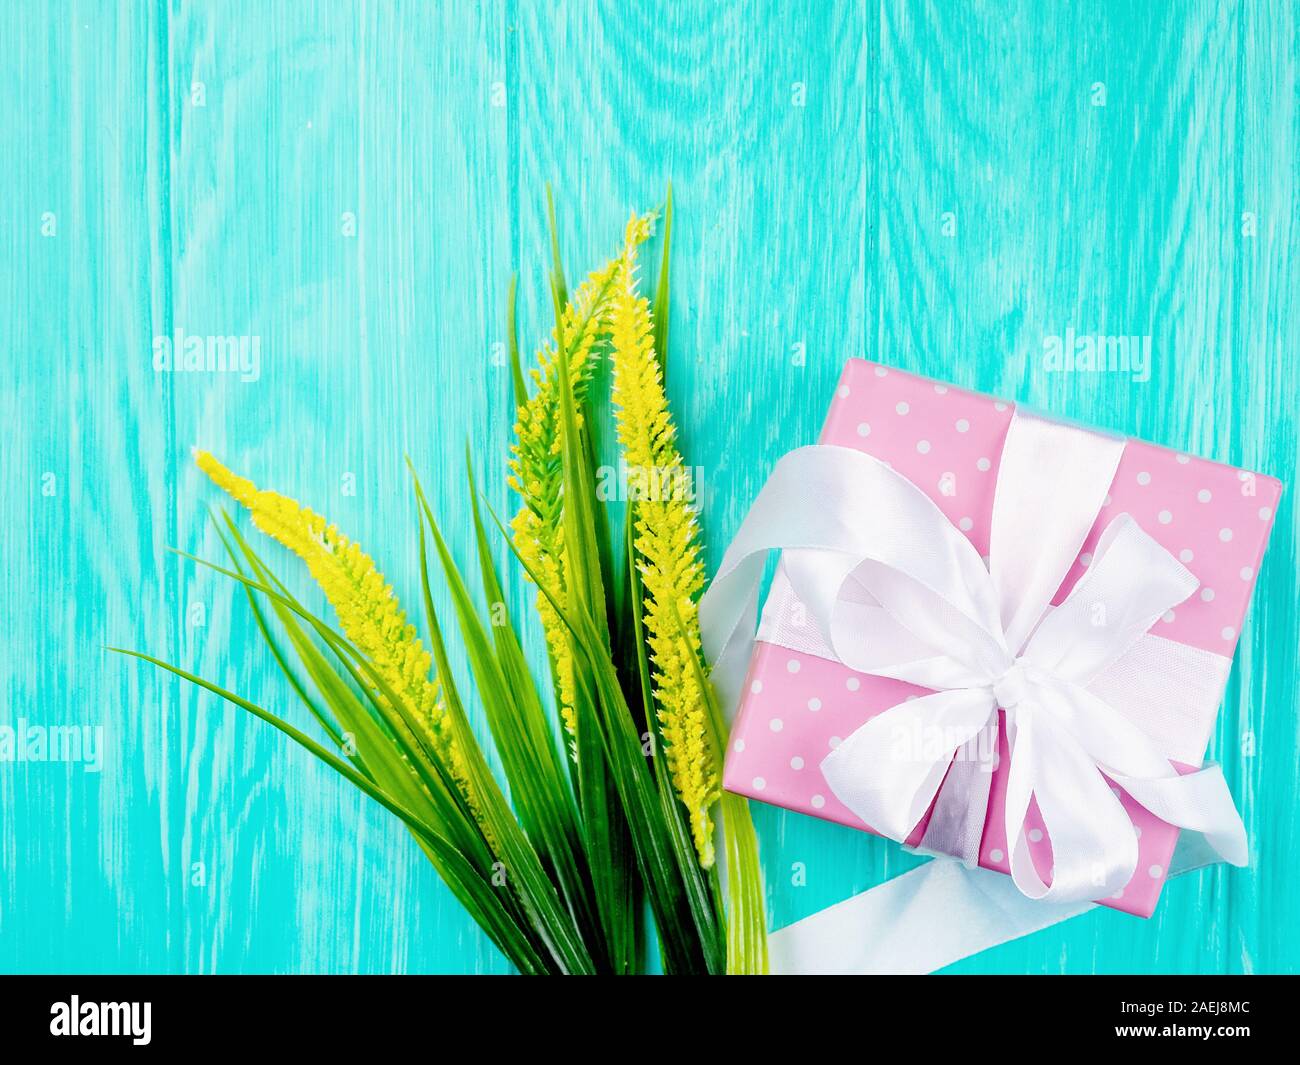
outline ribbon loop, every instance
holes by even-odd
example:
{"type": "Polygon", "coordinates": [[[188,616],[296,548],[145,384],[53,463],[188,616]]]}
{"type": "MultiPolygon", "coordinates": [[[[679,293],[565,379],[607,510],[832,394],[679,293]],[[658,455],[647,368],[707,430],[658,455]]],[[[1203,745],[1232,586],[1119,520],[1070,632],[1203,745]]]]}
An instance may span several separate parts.
{"type": "Polygon", "coordinates": [[[1109,666],[1143,636],[1165,611],[1188,598],[1200,585],[1194,576],[1176,559],[1140,528],[1130,515],[1121,514],[1108,525],[1098,542],[1091,565],[1061,605],[1048,613],[1028,641],[1024,657],[1045,671],[1085,684],[1109,666]]]}
{"type": "Polygon", "coordinates": [[[992,518],[989,568],[998,596],[1001,621],[1011,652],[1017,656],[1056,592],[1095,521],[1124,449],[1124,439],[1109,437],[1028,414],[1018,407],[1009,425],[999,467],[992,518]]]}
{"type": "Polygon", "coordinates": [[[895,839],[905,840],[930,806],[956,753],[982,729],[996,709],[990,696],[977,688],[937,693],[908,701],[870,720],[844,740],[819,766],[836,796],[851,809],[867,813],[871,826],[895,839]]]}

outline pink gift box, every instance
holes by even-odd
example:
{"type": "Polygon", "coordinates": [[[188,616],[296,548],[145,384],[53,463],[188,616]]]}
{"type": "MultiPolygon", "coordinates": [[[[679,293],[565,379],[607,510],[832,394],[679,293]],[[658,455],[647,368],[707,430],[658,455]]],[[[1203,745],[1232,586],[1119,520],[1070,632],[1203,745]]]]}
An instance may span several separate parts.
{"type": "MultiPolygon", "coordinates": [[[[1151,631],[1156,635],[1230,658],[1234,652],[1282,487],[1277,480],[1131,439],[1125,449],[1102,511],[1053,601],[1059,605],[1082,574],[1103,529],[1117,514],[1128,513],[1201,581],[1200,591],[1164,616],[1151,631]]],[[[915,482],[987,558],[994,493],[1001,451],[1012,416],[1012,404],[860,359],[848,360],[819,442],[865,451],[915,482]]],[[[874,830],[838,801],[818,769],[822,758],[866,721],[910,696],[928,694],[927,688],[856,672],[839,662],[761,641],[756,642],[725,765],[724,786],[733,793],[867,831],[874,830]]],[[[1144,917],[1151,915],[1163,886],[1179,832],[1115,788],[1140,836],[1137,872],[1122,892],[1097,902],[1144,917]]],[[[1009,857],[1003,817],[1008,760],[1005,731],[1000,731],[988,811],[978,856],[981,867],[1009,874],[1009,857]]],[[[1035,806],[1031,804],[1028,822],[1031,853],[1041,876],[1050,876],[1051,851],[1035,806]]],[[[1186,736],[1180,746],[1200,761],[1209,735],[1186,736]]],[[[914,845],[924,833],[928,812],[907,840],[914,845]]],[[[1212,693],[1215,707],[1222,698],[1221,690],[1212,693]]]]}

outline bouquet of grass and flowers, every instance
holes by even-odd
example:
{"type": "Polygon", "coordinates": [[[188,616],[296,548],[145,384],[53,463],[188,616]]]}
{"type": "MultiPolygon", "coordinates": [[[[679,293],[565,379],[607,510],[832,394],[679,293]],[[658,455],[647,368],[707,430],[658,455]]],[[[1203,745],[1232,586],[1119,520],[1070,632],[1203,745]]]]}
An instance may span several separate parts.
{"type": "Polygon", "coordinates": [[[510,354],[516,413],[509,482],[520,504],[508,526],[480,504],[470,461],[465,462],[480,590],[478,597],[450,552],[414,468],[411,472],[414,515],[419,524],[422,636],[371,557],[326,518],[229,470],[210,453],[197,453],[198,466],[270,537],[301,559],[332,607],[333,621],[308,611],[225,510],[215,519],[228,564],[204,563],[243,585],[256,627],[291,693],[317,725],[316,737],[277,714],[178,666],[137,651],[126,652],[170,671],[268,722],[401,820],[459,901],[522,974],[644,972],[651,935],[667,973],[762,973],[767,965],[764,907],[755,836],[746,801],[720,789],[726,729],[701,653],[696,604],[705,580],[691,475],[679,451],[664,385],[669,298],[670,191],[654,304],[643,294],[638,258],[656,217],[632,216],[617,254],[569,292],[550,215],[554,328],[526,381],[515,340],[513,283],[509,303],[510,354]],[[547,676],[539,683],[525,655],[521,630],[509,616],[491,542],[506,537],[520,576],[531,582],[546,649],[547,676]],[[597,411],[609,409],[631,490],[620,532],[601,499],[597,411]],[[457,679],[449,665],[445,624],[434,608],[430,569],[445,583],[471,675],[457,679]],[[470,728],[470,714],[484,713],[503,781],[470,728]]]}

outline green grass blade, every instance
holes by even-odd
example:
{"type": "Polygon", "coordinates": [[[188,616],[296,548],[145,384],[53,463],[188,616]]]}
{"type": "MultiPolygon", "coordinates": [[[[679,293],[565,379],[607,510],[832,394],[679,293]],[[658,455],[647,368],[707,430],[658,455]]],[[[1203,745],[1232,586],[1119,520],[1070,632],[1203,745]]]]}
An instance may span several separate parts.
{"type": "Polygon", "coordinates": [[[440,873],[460,902],[506,955],[524,972],[539,973],[549,971],[545,962],[532,948],[526,936],[517,926],[484,875],[474,869],[440,833],[404,807],[352,766],[327,750],[310,737],[276,715],[201,677],[142,652],[110,647],[111,651],[146,661],[202,688],[241,708],[272,726],[334,770],[359,790],[399,818],[436,855],[440,873]]]}
{"type": "MultiPolygon", "coordinates": [[[[640,953],[640,927],[620,917],[619,908],[630,908],[639,891],[633,880],[619,873],[630,840],[636,851],[637,815],[623,798],[624,777],[632,765],[644,770],[639,733],[635,727],[614,740],[623,756],[622,766],[610,757],[610,732],[605,719],[606,698],[593,695],[599,689],[582,665],[583,655],[574,654],[575,687],[582,692],[577,739],[579,788],[586,830],[586,842],[594,870],[610,870],[600,887],[602,908],[617,943],[634,954],[640,953]],[[620,821],[610,821],[616,797],[622,815],[620,821]]],[[[594,475],[595,451],[592,439],[578,424],[576,395],[570,375],[563,315],[564,285],[559,272],[552,275],[557,350],[563,354],[556,360],[560,402],[559,430],[564,500],[562,515],[568,580],[566,590],[571,608],[580,616],[591,619],[597,630],[597,639],[608,657],[610,618],[605,592],[605,573],[608,569],[608,531],[597,511],[594,475]]],[[[689,938],[670,924],[667,929],[674,939],[675,963],[686,969],[695,966],[689,938]]],[[[674,905],[671,878],[660,868],[657,912],[666,920],[674,905]]],[[[653,823],[644,830],[654,832],[653,823]]]]}
{"type": "MultiPolygon", "coordinates": [[[[766,974],[769,962],[763,887],[756,836],[746,799],[724,791],[720,803],[724,848],[727,858],[727,972],[737,974],[766,974]]],[[[700,656],[696,653],[691,659],[697,683],[705,696],[708,739],[719,775],[722,771],[727,731],[717,698],[700,656]]],[[[675,623],[680,627],[680,618],[675,617],[675,623]]]]}
{"type": "MultiPolygon", "coordinates": [[[[600,562],[600,548],[596,531],[594,482],[588,454],[578,427],[575,399],[566,356],[557,359],[560,400],[560,434],[564,504],[562,517],[570,576],[567,589],[575,604],[583,614],[592,618],[608,640],[608,622],[600,562]]],[[[560,278],[552,277],[552,291],[556,317],[557,344],[560,351],[565,351],[560,278]]]]}
{"type": "Polygon", "coordinates": [[[663,247],[652,313],[654,325],[654,349],[660,364],[660,368],[666,389],[667,381],[670,294],[669,265],[673,215],[673,205],[672,186],[670,181],[667,191],[664,219],[663,247]]]}
{"type": "MultiPolygon", "coordinates": [[[[526,403],[528,399],[526,381],[523,373],[517,333],[517,274],[512,274],[508,289],[507,304],[507,339],[515,411],[526,403]]],[[[511,426],[513,428],[515,415],[512,411],[511,426]]]]}
{"type": "MultiPolygon", "coordinates": [[[[308,623],[348,673],[356,687],[364,696],[405,760],[417,774],[442,816],[441,826],[455,845],[468,855],[487,854],[486,844],[471,812],[438,755],[428,745],[405,702],[346,637],[339,633],[291,597],[262,582],[253,580],[239,573],[175,548],[169,548],[173,552],[264,594],[308,623]]],[[[383,750],[382,744],[375,744],[375,750],[383,750]]]]}
{"type": "Polygon", "coordinates": [[[568,302],[568,290],[565,280],[558,238],[558,234],[551,186],[548,181],[545,189],[552,261],[552,274],[556,283],[560,308],[563,308],[568,302]]]}
{"type": "MultiPolygon", "coordinates": [[[[598,709],[601,737],[630,830],[638,862],[663,945],[665,969],[672,972],[723,972],[726,959],[713,929],[699,927],[688,901],[681,873],[650,770],[642,753],[641,739],[629,709],[608,648],[589,614],[571,611],[537,583],[575,638],[575,648],[585,661],[594,691],[592,702],[598,709]]],[[[539,577],[511,544],[515,557],[536,584],[539,577]]],[[[507,530],[493,514],[495,522],[509,544],[507,530]]]]}
{"type": "Polygon", "coordinates": [[[769,961],[762,877],[756,836],[747,800],[730,792],[724,792],[720,801],[723,834],[727,858],[727,974],[732,975],[762,975],[768,973],[769,961]]]}
{"type": "MultiPolygon", "coordinates": [[[[535,772],[545,784],[551,800],[556,806],[572,811],[573,806],[563,762],[563,755],[547,719],[540,695],[506,604],[505,594],[499,580],[481,513],[471,460],[467,450],[466,471],[477,554],[484,594],[491,614],[491,633],[508,694],[514,703],[529,757],[536,761],[535,772]]],[[[415,487],[426,519],[432,527],[432,514],[417,478],[415,487]]]]}
{"type": "MultiPolygon", "coordinates": [[[[689,898],[684,877],[649,767],[643,758],[642,743],[625,700],[621,684],[607,651],[601,648],[592,630],[583,641],[598,696],[596,703],[600,709],[607,756],[630,825],[664,947],[665,966],[672,972],[721,971],[714,954],[713,929],[700,926],[689,898]]],[[[696,868],[692,852],[688,868],[696,868]]]]}
{"type": "MultiPolygon", "coordinates": [[[[293,613],[274,599],[270,603],[299,659],[300,664],[329,707],[332,719],[310,698],[280,652],[252,588],[243,587],[263,637],[292,686],[334,742],[361,771],[433,824],[444,825],[442,817],[389,731],[360,700],[303,629],[293,613]]],[[[243,536],[228,512],[221,512],[228,531],[216,530],[234,565],[244,572],[235,547],[261,582],[275,587],[282,596],[289,597],[288,589],[277,579],[243,536]]],[[[486,862],[487,849],[478,850],[479,860],[486,862]]]]}
{"type": "MultiPolygon", "coordinates": [[[[272,599],[272,607],[298,655],[299,660],[344,731],[332,730],[313,701],[308,704],[331,736],[358,769],[444,832],[456,836],[482,868],[490,865],[490,853],[481,835],[463,814],[449,802],[440,805],[420,782],[420,777],[381,718],[373,714],[311,640],[288,608],[272,599]]],[[[282,596],[296,603],[284,585],[272,573],[245,539],[229,515],[223,512],[229,533],[260,580],[269,586],[273,584],[282,596]]],[[[262,613],[251,588],[244,586],[254,613],[260,617],[262,613]]],[[[222,539],[237,566],[238,561],[224,535],[222,539]]],[[[274,646],[264,623],[261,634],[274,646]]],[[[349,673],[355,683],[360,683],[354,671],[349,673]]]]}
{"type": "MultiPolygon", "coordinates": [[[[277,666],[299,698],[322,727],[336,747],[343,748],[346,744],[338,727],[336,718],[331,718],[310,695],[289,663],[268,625],[262,609],[252,589],[244,586],[243,590],[260,635],[270,651],[277,666]]],[[[231,562],[240,572],[244,572],[236,549],[213,515],[213,526],[231,562]]],[[[223,511],[222,516],[228,524],[233,524],[229,515],[223,511]]]]}
{"type": "Polygon", "coordinates": [[[594,894],[615,974],[630,974],[638,971],[643,945],[641,884],[636,871],[636,858],[631,835],[605,753],[597,711],[593,704],[585,669],[577,669],[575,716],[578,726],[575,774],[582,813],[583,845],[592,874],[594,894]]]}
{"type": "MultiPolygon", "coordinates": [[[[505,609],[505,600],[493,560],[467,455],[474,527],[485,595],[501,615],[493,619],[492,632],[508,693],[515,697],[515,714],[525,730],[529,762],[520,769],[536,775],[557,837],[549,841],[549,849],[557,858],[558,872],[574,880],[569,891],[582,906],[583,922],[592,926],[591,942],[600,943],[607,970],[622,974],[635,971],[639,943],[638,894],[622,811],[612,799],[612,784],[608,781],[603,752],[598,749],[585,759],[579,733],[577,771],[570,775],[549,723],[517,635],[505,609]],[[577,782],[582,821],[567,782],[577,782]]],[[[426,505],[426,519],[434,526],[426,505]]]]}
{"type": "MultiPolygon", "coordinates": [[[[553,759],[553,772],[547,772],[547,755],[556,753],[549,736],[532,736],[524,723],[527,692],[537,695],[530,676],[523,689],[513,689],[495,654],[491,638],[476,612],[465,582],[450,554],[417,479],[416,493],[442,566],[476,683],[527,840],[536,849],[541,868],[554,876],[584,943],[596,953],[597,968],[610,968],[603,956],[603,939],[581,853],[576,817],[562,765],[553,759]]],[[[432,629],[437,623],[430,593],[425,604],[432,629]]],[[[428,575],[422,543],[421,572],[428,575]]],[[[493,569],[488,579],[499,595],[493,569]]]]}
{"type": "MultiPolygon", "coordinates": [[[[280,623],[284,627],[306,673],[331,708],[333,720],[310,697],[288,664],[269,628],[252,588],[243,588],[263,638],[291,685],[335,744],[362,773],[432,825],[446,826],[445,820],[392,738],[378,723],[308,637],[291,613],[277,603],[271,603],[280,623]],[[336,722],[341,722],[345,731],[340,733],[336,722]]],[[[246,541],[227,512],[221,513],[229,529],[229,539],[218,526],[217,533],[236,567],[240,565],[232,540],[238,545],[250,567],[268,584],[273,582],[286,595],[288,590],[272,574],[246,541]]],[[[485,843],[472,849],[482,869],[491,863],[485,843]]],[[[415,834],[417,842],[437,868],[440,863],[428,844],[415,834]]]]}
{"type": "MultiPolygon", "coordinates": [[[[542,936],[565,973],[594,973],[595,964],[575,924],[574,915],[565,907],[536,850],[511,810],[474,737],[458,695],[428,582],[422,543],[422,584],[430,630],[430,642],[454,731],[464,753],[471,784],[483,807],[482,813],[495,840],[495,847],[538,934],[542,936]]],[[[484,650],[487,641],[457,574],[458,587],[452,588],[454,602],[464,597],[465,603],[458,605],[458,619],[474,619],[474,624],[462,628],[472,665],[484,671],[481,675],[496,684],[490,650],[484,650]],[[467,604],[468,614],[461,613],[467,604]]],[[[485,708],[491,699],[499,705],[505,702],[498,690],[482,692],[485,708]]],[[[532,802],[531,794],[523,801],[532,802]]]]}

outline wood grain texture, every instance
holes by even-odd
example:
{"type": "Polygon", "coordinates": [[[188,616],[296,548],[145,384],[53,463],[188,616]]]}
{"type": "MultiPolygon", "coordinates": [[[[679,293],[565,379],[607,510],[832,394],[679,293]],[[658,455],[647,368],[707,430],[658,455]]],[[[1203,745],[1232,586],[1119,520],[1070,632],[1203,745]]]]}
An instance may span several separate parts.
{"type": "MultiPolygon", "coordinates": [[[[511,270],[521,270],[521,335],[530,347],[547,323],[543,184],[553,182],[570,275],[609,256],[628,211],[660,204],[669,178],[677,194],[670,388],[690,461],[704,468],[704,520],[714,563],[779,453],[814,439],[843,359],[857,353],[1294,482],[1300,388],[1297,291],[1298,25],[1289,1],[1188,0],[1176,6],[797,2],[721,5],[328,2],[100,4],[0,4],[0,149],[0,397],[5,557],[1,720],[103,725],[104,766],[0,763],[0,971],[507,971],[396,823],[268,730],[189,687],[105,653],[105,643],[145,648],[295,714],[232,587],[164,551],[168,544],[216,558],[204,511],[217,499],[189,461],[193,444],[325,513],[369,547],[407,602],[415,603],[415,522],[401,455],[423,469],[456,551],[469,557],[461,451],[471,441],[493,506],[510,507],[503,471],[509,420],[503,296],[511,270]],[[1065,332],[1151,336],[1151,376],[1047,373],[1042,337],[1065,332]],[[175,333],[260,337],[258,378],[154,372],[152,340],[175,333]]],[[[967,972],[1292,971],[1300,968],[1296,509],[1285,495],[1214,741],[1254,842],[1255,866],[1178,878],[1150,922],[1100,911],[962,963],[967,972]]],[[[774,928],[915,865],[896,845],[795,815],[756,806],[774,928]]],[[[514,579],[511,609],[522,616],[529,595],[514,579]]]]}

